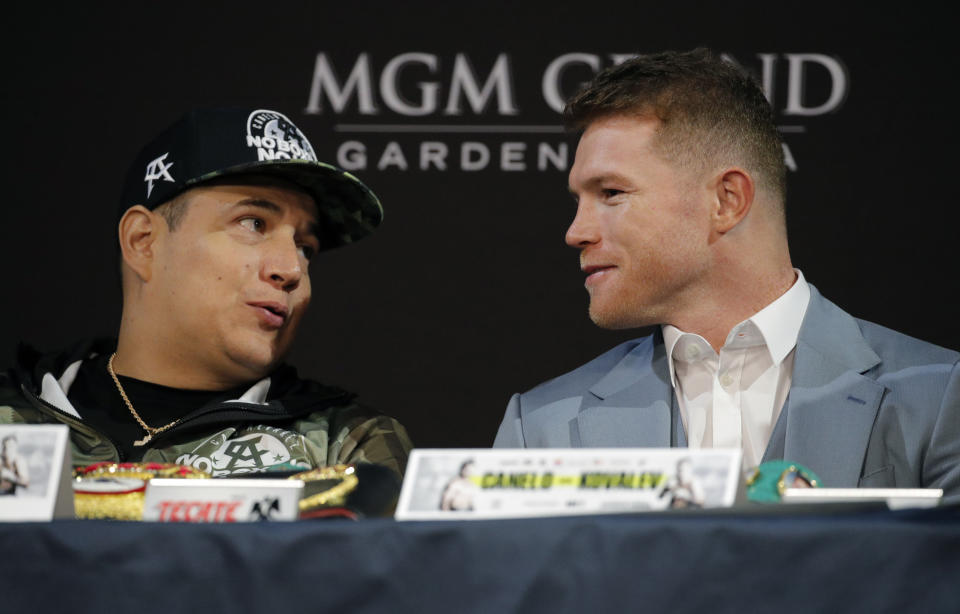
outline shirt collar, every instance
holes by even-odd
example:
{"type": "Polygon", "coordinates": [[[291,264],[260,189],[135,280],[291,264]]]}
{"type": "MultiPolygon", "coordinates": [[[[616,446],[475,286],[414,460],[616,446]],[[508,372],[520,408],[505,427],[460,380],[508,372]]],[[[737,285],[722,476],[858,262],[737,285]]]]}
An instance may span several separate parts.
{"type": "Polygon", "coordinates": [[[797,279],[790,289],[769,305],[750,318],[753,323],[760,331],[764,338],[774,364],[779,365],[793,349],[796,345],[799,333],[810,298],[810,289],[800,270],[794,269],[797,274],[797,279]]]}
{"type": "Polygon", "coordinates": [[[673,352],[676,345],[682,336],[688,334],[670,324],[662,325],[662,331],[672,385],[676,387],[676,379],[673,352]]]}
{"type": "MultiPolygon", "coordinates": [[[[779,365],[795,347],[809,301],[810,289],[800,269],[794,269],[797,275],[796,281],[786,292],[754,315],[740,323],[731,330],[724,346],[730,345],[736,331],[742,330],[752,324],[761,334],[775,365],[779,365]]],[[[673,352],[678,343],[684,337],[701,337],[692,333],[687,333],[666,323],[662,328],[671,381],[676,387],[676,379],[673,352]]]]}

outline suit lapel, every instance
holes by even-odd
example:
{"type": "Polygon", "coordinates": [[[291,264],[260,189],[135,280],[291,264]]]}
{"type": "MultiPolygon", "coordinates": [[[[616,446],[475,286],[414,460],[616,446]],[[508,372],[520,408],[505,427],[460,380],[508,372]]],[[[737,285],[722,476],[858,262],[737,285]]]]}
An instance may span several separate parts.
{"type": "Polygon", "coordinates": [[[601,379],[593,385],[585,395],[577,420],[581,447],[668,447],[676,443],[676,415],[665,350],[659,331],[635,348],[601,379]]]}
{"type": "MultiPolygon", "coordinates": [[[[764,459],[782,458],[804,464],[820,476],[826,486],[857,486],[869,437],[885,388],[874,380],[861,374],[880,363],[880,359],[863,338],[856,321],[848,314],[826,299],[811,284],[811,299],[798,340],[791,389],[784,409],[771,437],[764,459]]],[[[658,331],[628,354],[585,394],[577,419],[581,447],[687,447],[687,440],[672,387],[662,338],[658,331]]]]}
{"type": "Polygon", "coordinates": [[[791,388],[786,405],[772,436],[764,460],[782,455],[783,459],[800,463],[812,469],[828,487],[855,487],[858,481],[869,437],[885,389],[881,384],[861,374],[880,363],[880,359],[863,338],[856,321],[848,314],[824,298],[811,285],[811,299],[797,343],[791,388]]]}

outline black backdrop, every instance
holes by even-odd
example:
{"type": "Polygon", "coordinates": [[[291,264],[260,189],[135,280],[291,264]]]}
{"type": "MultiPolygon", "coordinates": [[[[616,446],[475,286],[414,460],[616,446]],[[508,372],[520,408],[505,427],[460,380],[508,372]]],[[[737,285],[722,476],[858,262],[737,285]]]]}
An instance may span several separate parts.
{"type": "Polygon", "coordinates": [[[2,360],[9,364],[18,339],[52,350],[79,337],[115,333],[119,315],[112,223],[122,177],[138,146],[193,105],[248,104],[283,110],[310,136],[320,158],[336,163],[343,144],[354,140],[366,150],[367,166],[353,171],[377,191],[386,207],[385,223],[371,239],[319,257],[311,267],[315,300],[291,359],[304,374],[360,392],[363,401],[401,419],[420,447],[489,446],[509,395],[573,367],[638,331],[600,331],[589,322],[576,253],[562,243],[573,209],[564,177],[575,143],[557,130],[558,116],[545,99],[543,81],[553,62],[566,66],[546,86],[567,94],[613,55],[710,45],[759,75],[767,66],[771,95],[795,168],[789,177],[788,219],[794,263],[827,296],[856,315],[949,347],[960,348],[955,302],[955,94],[957,56],[948,18],[915,5],[865,11],[805,3],[731,2],[705,12],[690,3],[558,3],[541,0],[527,3],[455,3],[279,2],[92,4],[62,8],[44,2],[4,9],[2,114],[4,223],[0,225],[0,255],[4,262],[2,360]],[[443,150],[446,168],[421,170],[420,148],[443,150]],[[463,170],[460,157],[465,142],[474,162],[485,145],[490,161],[480,170],[463,170]],[[464,93],[466,66],[476,74],[475,111],[464,93]],[[492,74],[494,87],[484,105],[482,87],[492,74]],[[567,164],[555,162],[567,142],[567,164]],[[353,91],[347,84],[359,64],[353,91]]]}

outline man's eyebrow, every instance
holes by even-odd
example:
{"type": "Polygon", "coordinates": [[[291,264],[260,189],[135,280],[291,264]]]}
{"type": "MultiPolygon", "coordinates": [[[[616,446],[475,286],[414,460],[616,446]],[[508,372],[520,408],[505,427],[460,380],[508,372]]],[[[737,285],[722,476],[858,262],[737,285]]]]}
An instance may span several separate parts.
{"type": "MultiPolygon", "coordinates": [[[[266,210],[276,214],[281,214],[283,210],[280,206],[273,202],[268,200],[255,198],[249,198],[238,201],[234,206],[250,206],[266,210]]],[[[319,239],[321,235],[321,226],[319,220],[312,220],[307,227],[307,233],[319,239]]]]}
{"type": "Polygon", "coordinates": [[[607,182],[622,183],[631,183],[631,181],[624,175],[614,172],[605,172],[591,177],[583,183],[588,187],[595,187],[607,182]]]}
{"type": "MultiPolygon", "coordinates": [[[[600,174],[594,175],[581,182],[580,187],[584,190],[594,189],[606,183],[611,182],[621,184],[632,184],[629,178],[621,174],[614,172],[605,172],[600,174]]],[[[568,193],[576,200],[578,197],[578,191],[572,186],[568,184],[568,193]]]]}
{"type": "Polygon", "coordinates": [[[253,198],[246,198],[248,199],[243,199],[235,203],[235,206],[250,206],[268,210],[274,213],[281,213],[282,209],[279,205],[269,200],[253,198]]]}

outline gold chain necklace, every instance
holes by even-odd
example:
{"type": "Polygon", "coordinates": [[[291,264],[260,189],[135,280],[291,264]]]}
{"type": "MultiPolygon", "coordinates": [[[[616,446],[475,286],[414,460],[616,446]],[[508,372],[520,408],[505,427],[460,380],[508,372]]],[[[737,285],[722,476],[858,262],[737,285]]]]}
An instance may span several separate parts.
{"type": "Polygon", "coordinates": [[[139,440],[134,441],[134,446],[144,446],[154,437],[178,423],[179,419],[173,421],[161,427],[157,428],[148,426],[139,415],[134,408],[118,379],[113,368],[113,362],[117,352],[114,352],[108,360],[107,369],[117,387],[120,394],[128,409],[131,414],[139,424],[147,433],[145,437],[139,440]]]}

